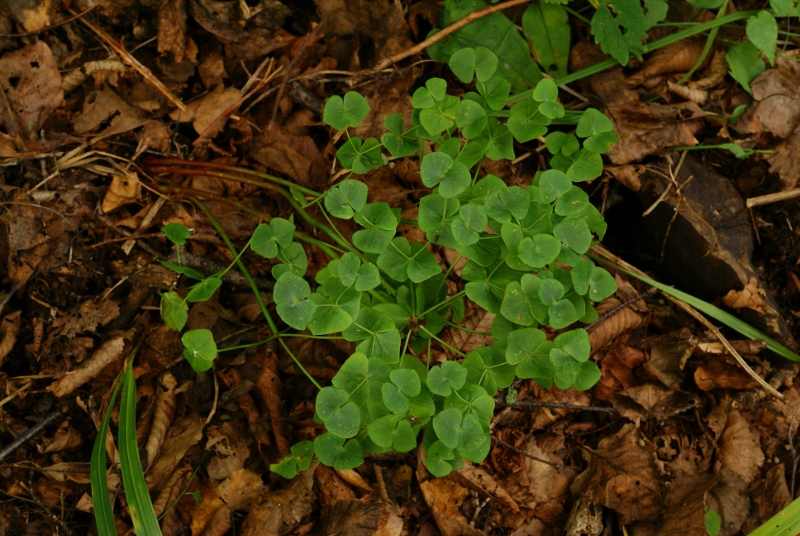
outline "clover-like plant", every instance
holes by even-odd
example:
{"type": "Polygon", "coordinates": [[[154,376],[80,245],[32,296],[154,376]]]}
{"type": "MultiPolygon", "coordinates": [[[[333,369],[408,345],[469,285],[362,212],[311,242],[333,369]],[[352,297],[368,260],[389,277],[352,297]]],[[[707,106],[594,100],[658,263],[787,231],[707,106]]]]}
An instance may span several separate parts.
{"type": "MultiPolygon", "coordinates": [[[[355,351],[316,398],[316,417],[327,429],[312,442],[302,442],[271,469],[288,478],[306,467],[314,455],[322,463],[342,470],[361,465],[365,454],[416,449],[420,432],[427,468],[438,477],[460,468],[465,460],[477,463],[486,459],[491,443],[489,429],[496,392],[511,385],[515,378],[529,378],[546,387],[588,389],[598,381],[601,372],[591,359],[587,332],[579,327],[552,336],[548,335],[598,318],[593,304],[611,295],[617,288],[612,276],[583,255],[605,234],[606,222],[576,183],[600,177],[603,165],[601,157],[617,140],[610,121],[596,109],[584,111],[573,134],[548,130],[553,121],[565,116],[554,82],[542,79],[530,97],[514,104],[506,114],[501,112],[509,100],[510,83],[497,74],[498,58],[487,48],[479,47],[452,54],[449,64],[456,77],[475,88],[461,98],[447,93],[447,81],[433,77],[413,93],[410,126],[399,113],[387,117],[382,137],[363,139],[350,133],[370,112],[367,101],[354,91],[327,99],[322,119],[333,128],[344,131],[344,141],[336,152],[339,163],[353,174],[315,199],[328,218],[353,219],[359,228],[348,241],[333,224],[324,228],[343,252],[318,271],[313,282],[304,277],[308,263],[293,223],[280,217],[259,225],[248,244],[255,253],[280,262],[271,269],[276,281],[273,295],[278,315],[289,327],[317,336],[338,334],[355,344],[355,351]],[[369,202],[369,188],[355,176],[387,164],[385,150],[394,158],[418,155],[421,181],[430,191],[420,199],[417,222],[401,221],[400,210],[384,202],[369,202]],[[538,172],[529,186],[511,185],[498,176],[481,172],[484,159],[515,159],[514,143],[541,139],[552,156],[549,170],[538,172]],[[447,341],[449,330],[464,329],[465,299],[495,315],[488,344],[465,355],[447,341]],[[466,261],[457,278],[453,266],[445,269],[433,251],[455,250],[455,256],[466,261]],[[421,243],[397,234],[399,225],[417,225],[427,239],[421,243]],[[434,344],[454,357],[434,364],[430,356],[434,344]]],[[[183,329],[187,302],[211,296],[222,274],[205,278],[179,265],[167,265],[197,282],[183,299],[174,291],[162,295],[162,314],[170,328],[183,329]]],[[[210,367],[210,331],[192,330],[183,335],[187,361],[198,371],[210,367]]],[[[164,231],[176,244],[175,234],[164,231]]]]}

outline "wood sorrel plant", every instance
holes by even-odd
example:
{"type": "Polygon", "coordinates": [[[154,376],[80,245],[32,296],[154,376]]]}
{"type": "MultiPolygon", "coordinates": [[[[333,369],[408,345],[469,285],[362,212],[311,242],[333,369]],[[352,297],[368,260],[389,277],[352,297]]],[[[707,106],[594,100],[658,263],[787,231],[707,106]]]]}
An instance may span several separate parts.
{"type": "MultiPolygon", "coordinates": [[[[417,224],[429,242],[411,242],[397,234],[401,211],[383,202],[369,202],[369,188],[359,180],[348,178],[316,199],[327,218],[353,219],[361,227],[348,242],[332,223],[324,229],[344,253],[316,273],[314,288],[304,276],[308,263],[293,223],[279,217],[258,226],[249,243],[250,249],[267,258],[281,261],[272,268],[276,281],[273,295],[278,315],[289,327],[318,335],[339,334],[357,346],[327,387],[321,389],[316,400],[316,415],[327,433],[292,447],[292,454],[270,468],[288,478],[307,467],[314,456],[325,465],[345,470],[362,464],[365,453],[406,452],[415,448],[421,431],[426,464],[432,474],[442,476],[461,467],[464,459],[477,463],[487,456],[491,443],[489,431],[496,393],[517,378],[532,379],[545,387],[588,389],[598,381],[601,372],[589,358],[590,344],[585,329],[566,330],[549,341],[541,327],[557,330],[598,318],[593,305],[617,290],[612,275],[582,256],[606,231],[605,221],[576,183],[600,177],[603,165],[601,155],[618,140],[610,122],[599,110],[585,110],[574,134],[548,131],[548,125],[565,114],[554,82],[542,79],[528,99],[515,103],[505,124],[496,115],[508,102],[510,84],[495,73],[499,60],[490,50],[480,47],[459,50],[448,62],[458,79],[476,88],[462,99],[447,94],[447,81],[433,77],[412,94],[412,124],[408,129],[399,113],[386,118],[382,139],[351,136],[347,129],[358,126],[370,111],[365,98],[353,91],[327,100],[322,120],[346,136],[336,155],[343,167],[359,175],[386,164],[383,148],[396,158],[420,154],[420,179],[432,191],[420,200],[417,224]],[[515,159],[513,144],[543,137],[551,157],[549,170],[537,173],[529,187],[509,186],[498,176],[480,173],[483,159],[515,159]],[[465,314],[465,299],[496,315],[491,332],[493,343],[464,355],[443,339],[445,324],[459,330],[465,314]],[[431,245],[452,249],[468,260],[461,272],[461,290],[449,296],[446,283],[455,262],[445,271],[431,251],[431,245]],[[435,364],[430,361],[432,343],[460,357],[435,364]]],[[[162,296],[162,315],[169,326],[180,331],[186,322],[186,302],[208,299],[221,282],[219,273],[207,278],[178,264],[167,265],[197,282],[183,299],[173,291],[162,296]]],[[[183,335],[186,359],[197,371],[210,369],[217,350],[209,330],[190,330],[183,335]]],[[[178,229],[164,229],[176,244],[187,238],[178,229]]],[[[295,198],[293,205],[305,220],[309,218],[295,198]]]]}

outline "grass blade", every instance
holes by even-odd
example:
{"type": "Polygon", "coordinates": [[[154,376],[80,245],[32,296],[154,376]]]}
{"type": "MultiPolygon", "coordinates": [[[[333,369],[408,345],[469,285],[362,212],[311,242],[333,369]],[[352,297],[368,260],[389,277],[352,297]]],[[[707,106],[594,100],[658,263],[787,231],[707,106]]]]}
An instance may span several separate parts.
{"type": "Polygon", "coordinates": [[[122,382],[118,382],[114,390],[106,412],[94,443],[90,464],[91,472],[91,491],[94,508],[94,514],[99,536],[109,536],[117,534],[114,520],[112,504],[109,497],[106,468],[106,451],[105,446],[111,415],[122,382]]]}
{"type": "Polygon", "coordinates": [[[139,456],[136,434],[136,389],[131,360],[130,359],[123,376],[123,388],[120,406],[119,446],[121,471],[123,483],[129,508],[135,531],[138,536],[162,536],[145,480],[139,456]]]}
{"type": "Polygon", "coordinates": [[[593,259],[613,267],[617,270],[648,284],[673,297],[680,299],[703,313],[745,336],[753,340],[764,340],[768,349],[792,361],[800,362],[800,356],[782,344],[755,328],[723,310],[703,300],[684,292],[665,285],[647,277],[622,268],[615,264],[594,255],[590,255],[593,259]]]}
{"type": "Polygon", "coordinates": [[[795,500],[769,520],[750,534],[750,536],[794,536],[800,532],[800,499],[795,500]]]}

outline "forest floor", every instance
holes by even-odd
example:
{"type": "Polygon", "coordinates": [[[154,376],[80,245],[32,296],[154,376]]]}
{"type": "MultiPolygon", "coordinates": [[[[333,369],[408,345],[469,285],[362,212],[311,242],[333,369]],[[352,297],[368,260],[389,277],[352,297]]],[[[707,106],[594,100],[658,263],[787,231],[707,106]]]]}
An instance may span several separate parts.
{"type": "MultiPolygon", "coordinates": [[[[152,158],[174,158],[256,169],[322,193],[343,177],[333,158],[339,141],[320,119],[324,99],[357,88],[374,110],[357,134],[379,137],[386,115],[411,113],[410,95],[430,76],[441,76],[462,90],[446,66],[418,53],[377,70],[378,62],[407,51],[439,24],[440,1],[338,0],[238,3],[209,0],[119,0],[42,3],[0,2],[0,207],[0,278],[0,535],[96,535],[90,484],[90,455],[99,427],[136,338],[137,430],[148,487],[166,535],[281,534],[608,535],[705,534],[707,509],[720,515],[723,534],[750,533],[796,496],[798,366],[732,331],[722,331],[752,369],[781,396],[768,393],[734,359],[709,327],[634,279],[617,274],[619,292],[600,306],[606,311],[638,297],[596,328],[591,343],[603,378],[589,391],[546,389],[528,380],[519,383],[516,404],[496,408],[489,458],[439,479],[429,475],[417,452],[371,456],[356,470],[337,471],[316,463],[290,482],[268,470],[296,442],[322,433],[313,413],[316,390],[277,343],[219,354],[212,370],[196,374],[184,360],[180,334],[167,328],[159,314],[160,293],[187,284],[159,263],[175,253],[159,230],[167,223],[181,223],[193,231],[183,261],[207,275],[233,258],[197,201],[201,200],[236,245],[244,245],[260,220],[253,212],[289,218],[293,208],[271,190],[213,176],[156,174],[152,158]]],[[[794,189],[800,168],[795,129],[800,112],[800,74],[791,47],[753,83],[750,96],[721,68],[716,54],[694,77],[715,80],[702,98],[667,88],[699,58],[705,40],[687,39],[668,51],[576,81],[560,94],[567,109],[600,108],[612,118],[620,137],[602,176],[584,187],[610,224],[604,247],[654,278],[726,308],[796,351],[800,333],[800,212],[797,198],[747,208],[745,200],[794,189]],[[746,149],[773,151],[740,159],[723,150],[689,151],[666,148],[726,143],[735,138],[746,149]],[[734,126],[725,119],[740,104],[748,107],[734,126]]],[[[189,311],[189,327],[211,329],[220,347],[242,346],[270,336],[253,293],[235,280],[189,311]]],[[[373,201],[385,201],[413,220],[423,191],[417,158],[408,156],[363,176],[373,201]]],[[[319,383],[327,383],[354,348],[345,340],[290,338],[287,345],[319,383]]],[[[523,186],[545,165],[538,140],[515,146],[517,160],[484,163],[484,171],[523,186]]],[[[606,58],[593,43],[587,25],[575,18],[569,67],[571,73],[606,58]]],[[[116,458],[107,474],[118,533],[132,533],[132,524],[116,458]]],[[[468,310],[464,324],[477,334],[461,337],[458,350],[467,352],[486,344],[494,315],[468,310]]],[[[243,257],[253,275],[268,280],[272,263],[250,252],[243,257]]],[[[330,260],[320,250],[307,247],[309,276],[330,260]]],[[[118,413],[115,408],[106,452],[114,459],[118,413]]],[[[525,4],[503,11],[511,21],[520,20],[525,4]]],[[[313,228],[298,220],[298,228],[313,235],[313,228]]],[[[453,261],[434,251],[443,267],[453,261]]]]}

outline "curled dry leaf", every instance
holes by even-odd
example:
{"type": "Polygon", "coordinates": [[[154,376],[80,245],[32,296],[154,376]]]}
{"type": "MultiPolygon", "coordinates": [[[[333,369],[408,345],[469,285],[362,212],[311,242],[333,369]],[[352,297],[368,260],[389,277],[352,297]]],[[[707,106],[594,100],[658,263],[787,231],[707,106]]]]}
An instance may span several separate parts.
{"type": "Polygon", "coordinates": [[[669,91],[688,101],[694,102],[700,105],[704,105],[708,98],[708,90],[692,88],[684,85],[679,85],[668,80],[667,84],[669,91]]]}
{"type": "Polygon", "coordinates": [[[0,366],[2,366],[4,360],[16,343],[18,333],[21,326],[21,310],[5,316],[0,325],[0,329],[3,333],[3,338],[0,342],[0,366]]]}
{"type": "Polygon", "coordinates": [[[76,370],[65,375],[48,386],[47,390],[53,393],[56,397],[60,398],[68,395],[98,375],[106,367],[118,361],[122,357],[125,344],[125,335],[113,338],[106,342],[86,361],[76,370]]]}
{"type": "Polygon", "coordinates": [[[584,449],[584,455],[589,465],[584,472],[577,476],[571,487],[571,491],[617,512],[621,523],[627,524],[636,521],[648,521],[657,519],[661,512],[661,492],[659,483],[661,472],[655,453],[655,446],[645,438],[640,430],[634,424],[626,424],[617,434],[601,439],[597,450],[584,449]]]}
{"type": "Polygon", "coordinates": [[[603,511],[602,507],[594,504],[580,497],[575,503],[571,511],[564,530],[565,536],[600,536],[604,534],[603,511]]]}
{"type": "Polygon", "coordinates": [[[63,103],[63,91],[61,87],[61,76],[51,50],[43,40],[4,55],[0,58],[0,81],[5,92],[5,105],[0,107],[0,120],[10,135],[23,134],[30,137],[37,132],[49,115],[63,103]]]}
{"type": "Polygon", "coordinates": [[[632,86],[639,85],[651,78],[662,75],[685,72],[692,68],[699,58],[704,45],[704,41],[695,39],[684,39],[657,50],[649,56],[640,70],[625,80],[632,86]]]}
{"type": "Polygon", "coordinates": [[[654,384],[645,384],[624,390],[611,396],[609,400],[619,413],[639,426],[643,420],[654,418],[660,421],[686,411],[699,405],[699,397],[691,393],[666,389],[654,384]]]}
{"type": "MultiPolygon", "coordinates": [[[[589,338],[593,353],[616,338],[621,334],[627,331],[638,328],[646,323],[647,317],[635,311],[630,307],[624,307],[600,322],[589,334],[589,338]]],[[[603,301],[598,308],[598,314],[602,315],[604,311],[610,310],[618,306],[622,303],[617,297],[610,297],[603,301]]]]}
{"type": "Polygon", "coordinates": [[[751,276],[748,282],[742,290],[731,290],[721,299],[726,306],[736,309],[749,308],[754,310],[761,314],[764,314],[764,301],[766,294],[764,290],[759,284],[756,278],[751,276]]]}
{"type": "Polygon", "coordinates": [[[141,193],[141,187],[137,173],[129,173],[124,175],[115,175],[112,179],[111,184],[104,198],[101,208],[104,213],[108,213],[126,204],[136,202],[141,193]]]}
{"type": "Polygon", "coordinates": [[[711,60],[702,74],[702,78],[696,81],[690,81],[688,85],[692,88],[697,89],[710,89],[722,83],[726,76],[729,68],[724,51],[719,50],[715,51],[711,60]]]}
{"type": "Polygon", "coordinates": [[[264,364],[259,375],[256,386],[267,407],[272,428],[278,450],[281,455],[287,455],[290,450],[289,442],[286,436],[282,397],[282,386],[277,371],[277,357],[273,354],[264,359],[264,364]]]}
{"type": "Polygon", "coordinates": [[[319,490],[317,497],[318,501],[324,506],[331,506],[341,502],[354,500],[358,497],[355,492],[337,472],[331,468],[324,466],[320,466],[315,472],[314,477],[317,489],[319,490]]]}
{"type": "Polygon", "coordinates": [[[167,432],[175,416],[175,402],[176,396],[175,389],[177,385],[176,379],[169,371],[165,371],[159,376],[155,400],[155,407],[150,432],[145,447],[146,457],[146,466],[151,467],[157,458],[167,432]]]}
{"type": "Polygon", "coordinates": [[[132,106],[127,103],[107,86],[99,91],[88,94],[84,106],[83,112],[75,119],[73,124],[75,132],[79,134],[86,134],[95,130],[110,120],[109,126],[96,134],[103,136],[108,136],[125,132],[135,129],[150,120],[149,114],[144,110],[132,106]]]}
{"type": "Polygon", "coordinates": [[[647,354],[643,351],[626,345],[628,337],[624,335],[617,338],[615,342],[599,360],[602,374],[600,379],[593,389],[594,396],[601,400],[607,400],[614,393],[640,384],[641,380],[636,377],[633,370],[647,360],[647,354]]]}
{"type": "Polygon", "coordinates": [[[45,467],[40,468],[42,472],[54,480],[58,482],[72,481],[78,484],[86,485],[90,483],[90,477],[88,465],[84,463],[72,462],[61,462],[45,467]]]}
{"type": "Polygon", "coordinates": [[[68,421],[64,421],[59,427],[52,438],[48,439],[41,445],[36,446],[39,452],[44,454],[58,452],[78,448],[83,442],[83,438],[80,433],[71,426],[68,421]]]}
{"type": "Polygon", "coordinates": [[[187,481],[192,472],[191,465],[185,464],[175,470],[162,488],[153,504],[156,516],[159,516],[176,500],[183,491],[187,481]]]}

